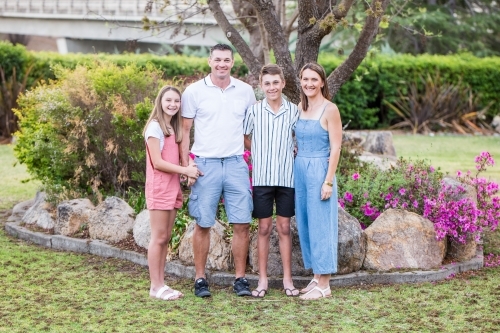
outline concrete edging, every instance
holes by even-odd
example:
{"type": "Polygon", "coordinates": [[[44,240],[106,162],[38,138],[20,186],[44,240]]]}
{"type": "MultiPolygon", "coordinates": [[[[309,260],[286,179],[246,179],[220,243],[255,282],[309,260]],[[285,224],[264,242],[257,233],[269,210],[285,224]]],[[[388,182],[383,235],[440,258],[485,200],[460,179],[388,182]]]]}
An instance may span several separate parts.
{"type": "MultiPolygon", "coordinates": [[[[476,256],[468,261],[443,265],[440,269],[425,271],[420,270],[400,272],[374,272],[360,271],[343,275],[334,275],[329,282],[332,287],[340,287],[369,284],[393,284],[427,282],[443,280],[454,274],[471,270],[476,270],[482,268],[484,264],[484,259],[481,251],[477,251],[476,256]]],[[[6,232],[11,236],[49,248],[80,253],[85,253],[103,257],[127,260],[139,265],[147,266],[147,257],[143,254],[114,247],[102,241],[73,238],[60,235],[49,235],[32,231],[20,226],[18,222],[6,222],[5,227],[6,232]]],[[[165,267],[165,273],[175,276],[192,279],[195,277],[195,271],[193,266],[186,266],[176,260],[167,263],[165,267]]],[[[224,286],[231,286],[234,280],[234,273],[213,271],[206,274],[211,283],[224,286]]],[[[306,286],[312,277],[294,276],[294,281],[297,287],[306,286]]],[[[282,279],[269,277],[269,287],[280,289],[282,285],[282,279]]],[[[247,278],[251,283],[257,285],[259,275],[247,274],[247,278]]]]}

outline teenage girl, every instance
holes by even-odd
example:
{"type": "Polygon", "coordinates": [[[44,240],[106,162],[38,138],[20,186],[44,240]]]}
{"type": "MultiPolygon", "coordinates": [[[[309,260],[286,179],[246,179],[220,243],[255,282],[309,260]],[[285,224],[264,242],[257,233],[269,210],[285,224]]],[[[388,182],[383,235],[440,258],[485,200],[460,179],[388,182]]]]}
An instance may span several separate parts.
{"type": "Polygon", "coordinates": [[[156,298],[164,300],[175,300],[181,298],[183,294],[169,287],[164,284],[164,270],[169,243],[177,211],[182,206],[183,200],[180,185],[180,174],[197,179],[200,173],[194,163],[186,167],[179,166],[179,144],[182,139],[182,132],[181,127],[182,123],[180,110],[181,102],[181,93],[175,87],[165,86],[160,91],[156,99],[154,108],[147,122],[143,133],[146,141],[146,155],[147,160],[145,193],[147,207],[150,214],[151,238],[148,250],[148,263],[151,281],[150,296],[156,298]]]}

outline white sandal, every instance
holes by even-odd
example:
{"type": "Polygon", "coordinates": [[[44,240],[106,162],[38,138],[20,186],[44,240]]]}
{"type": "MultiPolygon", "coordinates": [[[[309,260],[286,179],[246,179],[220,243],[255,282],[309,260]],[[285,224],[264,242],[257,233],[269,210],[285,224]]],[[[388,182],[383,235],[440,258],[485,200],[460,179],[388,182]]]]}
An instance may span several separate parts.
{"type": "Polygon", "coordinates": [[[165,285],[159,289],[156,293],[155,295],[150,295],[150,297],[163,300],[171,300],[172,297],[179,296],[176,298],[172,300],[174,300],[178,299],[182,297],[182,294],[178,291],[171,288],[165,285]],[[162,295],[165,291],[169,291],[167,290],[172,290],[172,292],[170,293],[168,293],[163,296],[162,295]]]}
{"type": "Polygon", "coordinates": [[[316,283],[316,285],[320,282],[317,279],[313,278],[308,284],[306,287],[299,291],[300,294],[306,294],[312,290],[312,289],[308,291],[301,291],[304,289],[308,288],[311,284],[316,283]]]}
{"type": "Polygon", "coordinates": [[[322,298],[326,298],[331,297],[331,289],[328,285],[328,287],[324,289],[322,289],[317,286],[316,286],[310,290],[302,296],[299,298],[306,300],[313,300],[322,298]],[[319,291],[320,292],[322,296],[321,297],[313,298],[303,298],[315,290],[319,291]],[[325,294],[328,292],[330,292],[329,294],[325,294]]]}

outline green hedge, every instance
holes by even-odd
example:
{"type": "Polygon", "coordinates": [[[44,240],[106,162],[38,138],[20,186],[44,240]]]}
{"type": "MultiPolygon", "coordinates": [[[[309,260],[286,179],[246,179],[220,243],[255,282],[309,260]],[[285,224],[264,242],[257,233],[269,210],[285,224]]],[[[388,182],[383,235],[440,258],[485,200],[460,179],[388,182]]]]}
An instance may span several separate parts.
{"type": "MultiPolygon", "coordinates": [[[[440,72],[441,82],[457,82],[461,79],[464,84],[468,84],[472,89],[473,93],[480,95],[481,107],[492,103],[488,115],[491,117],[500,113],[500,61],[499,57],[479,58],[466,54],[448,56],[430,55],[413,56],[409,55],[402,55],[390,56],[378,55],[372,58],[367,58],[358,68],[348,82],[344,84],[335,98],[343,117],[343,123],[349,118],[352,122],[349,128],[373,128],[387,126],[397,116],[384,106],[384,101],[393,102],[399,97],[398,89],[405,94],[410,82],[419,82],[419,77],[440,72]]],[[[319,57],[319,63],[323,65],[328,73],[332,71],[343,61],[339,58],[324,54],[319,57]]]]}
{"type": "MultiPolygon", "coordinates": [[[[171,78],[175,76],[188,76],[203,73],[208,73],[209,69],[207,58],[202,58],[178,55],[160,56],[149,54],[72,54],[61,55],[61,54],[49,52],[33,52],[32,54],[38,64],[36,73],[41,77],[53,79],[54,77],[52,69],[55,65],[59,65],[65,68],[75,68],[78,64],[87,65],[97,60],[102,61],[106,61],[114,63],[121,67],[133,63],[140,68],[145,68],[148,63],[163,72],[166,77],[171,78]]],[[[238,56],[234,67],[233,74],[237,76],[245,76],[249,71],[238,56]]]]}
{"type": "MultiPolygon", "coordinates": [[[[492,103],[488,116],[491,117],[500,113],[500,58],[477,58],[468,54],[446,56],[428,55],[417,56],[405,55],[388,56],[378,55],[367,58],[353,74],[349,81],[344,84],[334,100],[338,104],[344,123],[350,120],[349,129],[367,129],[387,126],[395,120],[396,115],[385,106],[384,101],[393,102],[398,96],[398,89],[405,93],[410,82],[419,82],[419,76],[426,76],[439,71],[442,82],[457,82],[461,79],[463,83],[471,86],[473,92],[480,95],[481,107],[492,103]]],[[[125,54],[119,55],[97,54],[75,54],[63,55],[47,52],[27,52],[21,47],[11,47],[9,52],[5,51],[10,44],[0,42],[0,65],[23,67],[23,63],[34,62],[35,68],[30,75],[34,78],[54,79],[53,68],[57,65],[67,68],[74,68],[79,64],[90,64],[96,60],[112,62],[121,67],[131,63],[142,69],[149,63],[164,73],[165,78],[189,76],[209,72],[208,59],[175,55],[169,56],[159,56],[148,54],[125,54]],[[8,52],[9,56],[2,56],[8,52]]],[[[323,65],[328,73],[335,69],[344,60],[331,54],[322,54],[319,58],[319,63],[323,65]]],[[[239,56],[232,74],[241,77],[249,72],[239,56]]]]}
{"type": "Polygon", "coordinates": [[[18,80],[21,78],[26,68],[30,62],[31,58],[30,54],[26,51],[24,47],[20,45],[13,46],[10,42],[0,41],[0,67],[4,72],[6,78],[10,77],[15,69],[18,80]]]}

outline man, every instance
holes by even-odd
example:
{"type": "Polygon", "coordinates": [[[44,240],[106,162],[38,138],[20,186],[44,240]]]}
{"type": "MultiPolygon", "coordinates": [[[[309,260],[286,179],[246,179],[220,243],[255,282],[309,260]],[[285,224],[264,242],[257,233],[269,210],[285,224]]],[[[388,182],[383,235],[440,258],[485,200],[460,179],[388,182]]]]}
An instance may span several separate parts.
{"type": "Polygon", "coordinates": [[[245,272],[249,241],[249,226],[253,206],[247,165],[243,157],[244,144],[243,125],[246,109],[256,101],[251,86],[230,76],[230,71],[234,64],[233,51],[228,45],[218,44],[211,48],[208,62],[211,68],[211,73],[203,79],[188,86],[182,96],[183,138],[181,145],[182,164],[194,163],[188,156],[190,141],[190,130],[194,122],[195,128],[194,143],[190,152],[196,156],[194,161],[203,176],[197,179],[188,179],[188,185],[192,185],[189,204],[189,211],[196,221],[193,239],[193,249],[196,274],[195,281],[195,295],[199,297],[211,296],[205,273],[205,268],[210,245],[210,229],[215,223],[215,216],[219,201],[222,193],[229,223],[233,225],[232,251],[235,265],[235,281],[233,285],[234,292],[239,296],[247,296],[251,295],[245,272]]]}
{"type": "Polygon", "coordinates": [[[294,184],[293,172],[294,162],[294,151],[293,130],[300,114],[296,105],[282,98],[282,91],[285,86],[284,76],[280,66],[273,64],[268,64],[261,69],[260,78],[260,85],[266,97],[263,101],[250,107],[247,111],[244,124],[245,145],[248,150],[251,146],[253,169],[253,202],[254,206],[253,217],[259,218],[258,242],[259,282],[256,290],[252,291],[252,296],[261,298],[266,295],[268,286],[267,267],[269,248],[269,240],[273,225],[272,217],[274,204],[276,204],[276,226],[279,238],[279,245],[283,267],[283,286],[286,296],[299,296],[299,292],[293,285],[291,269],[291,258],[292,246],[290,228],[291,217],[295,215],[294,184]],[[250,133],[253,137],[250,142],[250,133]]]}

